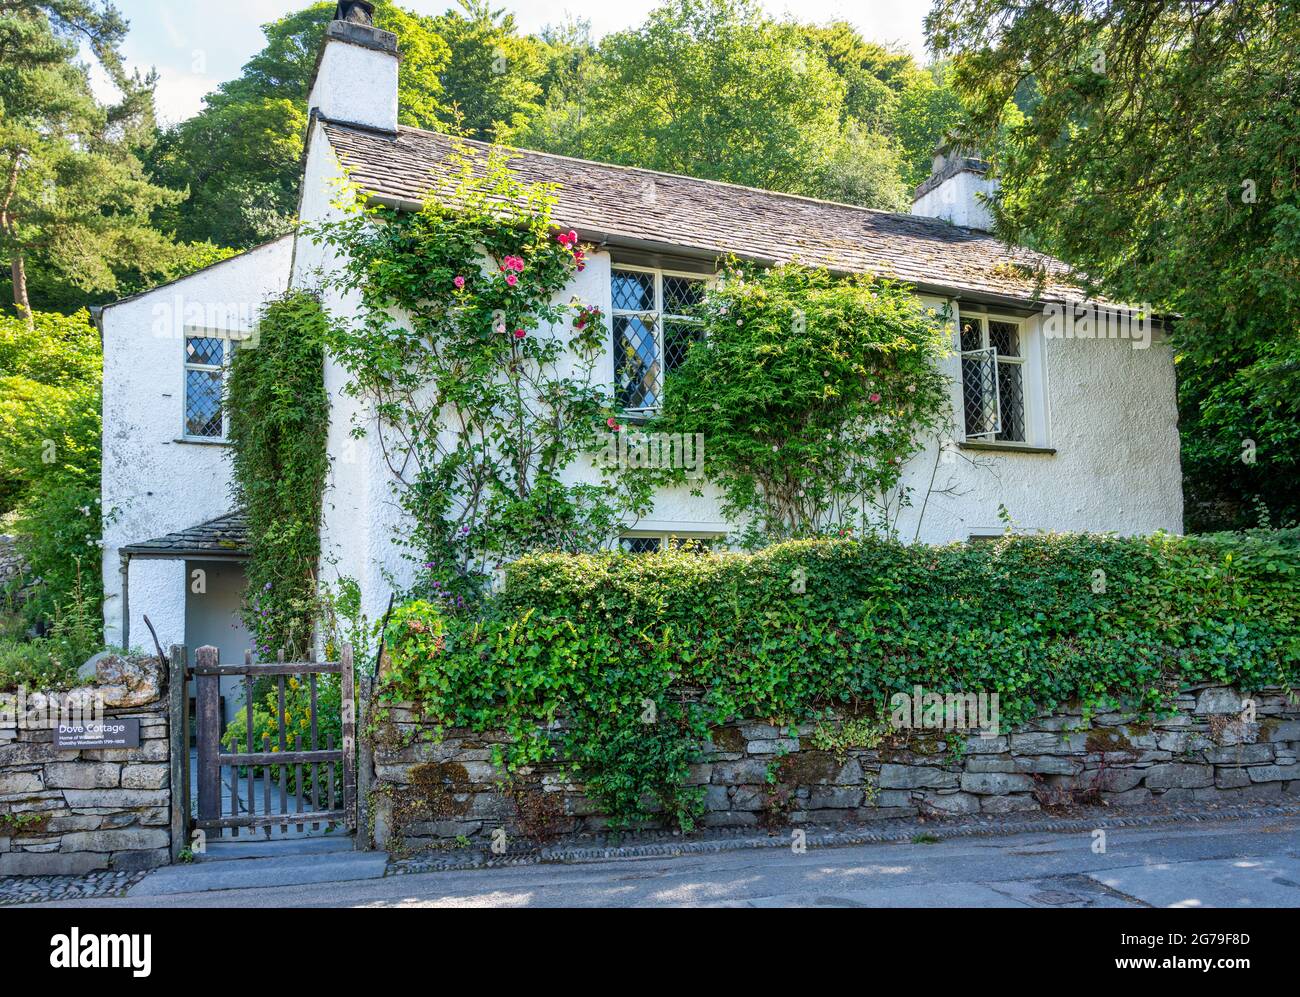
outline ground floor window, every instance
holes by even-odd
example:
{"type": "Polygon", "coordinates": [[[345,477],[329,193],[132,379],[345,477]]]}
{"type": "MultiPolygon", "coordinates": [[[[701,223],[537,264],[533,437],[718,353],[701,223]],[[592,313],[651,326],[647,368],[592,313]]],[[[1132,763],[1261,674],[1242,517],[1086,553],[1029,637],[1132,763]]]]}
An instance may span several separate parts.
{"type": "Polygon", "coordinates": [[[720,548],[725,545],[725,535],[717,533],[681,533],[665,531],[635,531],[624,534],[620,539],[620,546],[623,551],[636,554],[657,552],[666,549],[683,549],[700,552],[705,552],[720,548]]]}

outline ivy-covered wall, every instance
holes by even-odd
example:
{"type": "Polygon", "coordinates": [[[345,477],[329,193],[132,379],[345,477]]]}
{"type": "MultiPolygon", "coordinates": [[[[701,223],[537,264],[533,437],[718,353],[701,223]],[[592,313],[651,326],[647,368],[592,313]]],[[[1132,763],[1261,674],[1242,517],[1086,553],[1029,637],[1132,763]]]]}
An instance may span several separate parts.
{"type": "MultiPolygon", "coordinates": [[[[1180,690],[1210,682],[1246,690],[1300,688],[1300,536],[1293,532],[1194,538],[1045,535],[939,548],[877,540],[809,540],[782,544],[754,554],[538,555],[512,565],[504,593],[482,613],[449,613],[433,603],[413,602],[396,610],[385,634],[390,660],[380,701],[417,702],[428,730],[462,728],[479,737],[483,778],[491,762],[524,779],[545,765],[582,787],[606,817],[628,826],[660,813],[688,831],[709,812],[708,794],[695,775],[716,728],[740,721],[800,732],[848,714],[855,719],[843,736],[828,728],[820,739],[830,745],[877,749],[934,722],[896,714],[897,698],[923,695],[975,697],[980,726],[1025,732],[1042,716],[1071,710],[1085,719],[1122,710],[1146,713],[1151,724],[1183,708],[1180,690]]],[[[800,748],[783,732],[737,750],[747,755],[800,748]]],[[[967,751],[968,722],[943,731],[953,754],[967,751]]]]}
{"type": "MultiPolygon", "coordinates": [[[[1253,693],[1248,701],[1231,686],[1191,686],[1176,697],[1174,712],[1154,718],[1125,711],[1087,716],[1078,708],[1062,707],[994,737],[952,736],[948,731],[899,732],[870,747],[855,742],[853,717],[841,713],[832,721],[782,726],[763,720],[739,721],[714,728],[687,780],[704,794],[704,828],[745,828],[874,821],[892,818],[1049,813],[1100,804],[1108,806],[1258,804],[1300,800],[1300,703],[1278,690],[1253,693]]],[[[504,828],[508,843],[532,844],[557,835],[606,830],[610,821],[560,763],[541,764],[513,778],[489,760],[504,738],[500,732],[440,731],[409,706],[390,708],[374,749],[376,777],[373,799],[377,845],[399,853],[444,846],[457,837],[490,839],[497,828],[504,828]]]]}

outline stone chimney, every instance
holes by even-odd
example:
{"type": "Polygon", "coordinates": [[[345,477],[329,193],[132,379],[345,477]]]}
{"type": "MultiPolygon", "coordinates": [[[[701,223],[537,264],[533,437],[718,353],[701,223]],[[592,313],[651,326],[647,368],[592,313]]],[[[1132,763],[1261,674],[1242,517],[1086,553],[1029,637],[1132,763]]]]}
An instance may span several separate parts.
{"type": "Polygon", "coordinates": [[[994,226],[990,210],[977,195],[992,196],[998,189],[998,181],[988,175],[988,163],[951,143],[937,147],[933,160],[931,176],[915,190],[911,214],[943,219],[956,225],[991,231],[994,226]]]}
{"type": "Polygon", "coordinates": [[[333,19],[328,25],[309,92],[308,109],[330,120],[395,133],[398,119],[397,83],[399,58],[396,35],[373,26],[373,4],[364,0],[339,0],[333,19]]]}

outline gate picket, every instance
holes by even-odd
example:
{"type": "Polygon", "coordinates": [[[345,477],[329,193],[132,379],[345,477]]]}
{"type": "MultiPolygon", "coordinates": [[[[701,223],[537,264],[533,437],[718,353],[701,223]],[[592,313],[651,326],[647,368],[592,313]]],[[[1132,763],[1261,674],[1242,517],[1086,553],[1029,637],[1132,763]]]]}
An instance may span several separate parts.
{"type": "Polygon", "coordinates": [[[196,737],[198,749],[198,806],[194,827],[236,837],[242,827],[254,836],[261,827],[269,837],[277,827],[284,834],[290,827],[319,829],[322,824],[356,830],[355,713],[351,647],[344,648],[339,662],[284,662],[282,653],[275,663],[253,663],[250,653],[240,665],[220,664],[216,647],[199,647],[192,673],[196,690],[196,737]],[[237,678],[244,689],[245,744],[231,742],[229,751],[221,752],[220,681],[223,675],[237,678]],[[269,732],[263,731],[259,745],[255,728],[254,682],[264,676],[275,680],[275,708],[279,710],[276,751],[269,732]],[[336,743],[334,734],[320,729],[318,676],[339,675],[342,743],[336,743]],[[302,734],[291,731],[286,699],[286,681],[291,677],[307,683],[309,715],[304,719],[310,745],[304,749],[302,734]],[[223,798],[222,768],[230,768],[228,813],[223,798]],[[261,813],[257,806],[256,778],[259,766],[263,780],[261,813]],[[246,799],[241,799],[240,778],[242,767],[246,775],[246,799]],[[278,812],[273,812],[273,781],[278,782],[278,812]],[[336,794],[335,778],[342,771],[342,794],[336,794]],[[320,778],[329,779],[325,794],[321,794],[320,778]],[[291,768],[294,782],[292,794],[287,784],[291,768]],[[304,787],[303,778],[311,778],[312,786],[304,787]]]}

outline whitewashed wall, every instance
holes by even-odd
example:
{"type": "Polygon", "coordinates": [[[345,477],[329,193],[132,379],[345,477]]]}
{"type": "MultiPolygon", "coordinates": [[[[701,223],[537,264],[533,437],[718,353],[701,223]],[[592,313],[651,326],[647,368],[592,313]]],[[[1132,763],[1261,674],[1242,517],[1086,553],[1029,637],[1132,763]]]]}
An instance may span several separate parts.
{"type": "MultiPolygon", "coordinates": [[[[225,322],[245,331],[265,301],[287,288],[293,240],[287,236],[145,294],[106,307],[102,316],[104,347],[102,512],[104,517],[103,536],[104,622],[109,645],[122,641],[120,548],[199,524],[232,510],[228,446],[182,441],[184,402],[184,340],[186,326],[225,322]]],[[[133,561],[129,597],[131,643],[145,647],[150,642],[138,615],[148,613],[157,626],[163,617],[161,579],[168,571],[157,562],[133,561]]],[[[164,644],[184,641],[184,587],[173,598],[166,595],[168,627],[158,633],[164,644]]]]}

